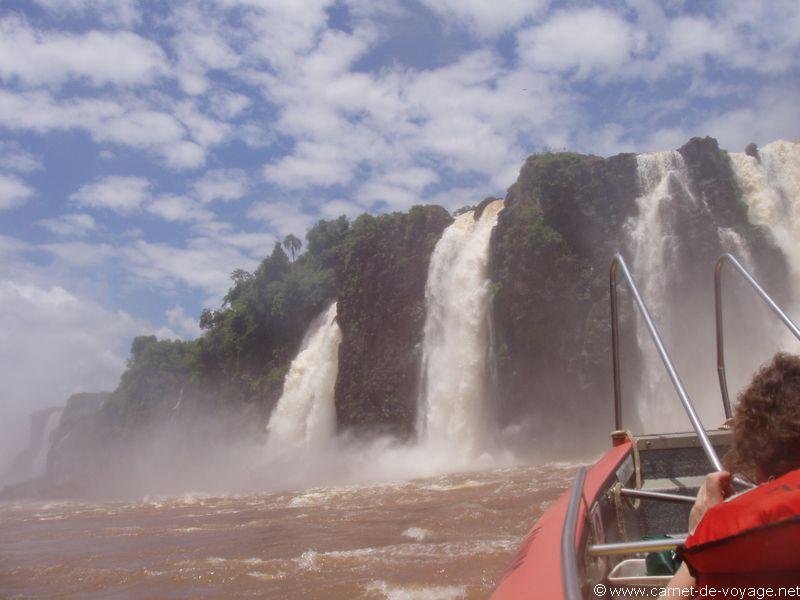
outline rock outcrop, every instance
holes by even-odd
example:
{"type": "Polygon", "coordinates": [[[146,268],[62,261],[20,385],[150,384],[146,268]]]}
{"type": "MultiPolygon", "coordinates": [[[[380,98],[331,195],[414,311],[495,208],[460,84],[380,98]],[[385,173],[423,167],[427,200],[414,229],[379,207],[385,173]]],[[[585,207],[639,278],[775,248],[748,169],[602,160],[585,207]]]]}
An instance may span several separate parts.
{"type": "Polygon", "coordinates": [[[413,432],[416,415],[416,403],[421,353],[420,345],[425,317],[424,293],[430,256],[437,241],[452,219],[445,209],[435,206],[415,206],[407,213],[395,213],[378,217],[364,215],[354,222],[337,268],[338,321],[342,334],[339,356],[339,371],[335,395],[339,429],[370,430],[376,432],[393,432],[405,437],[413,432]]]}

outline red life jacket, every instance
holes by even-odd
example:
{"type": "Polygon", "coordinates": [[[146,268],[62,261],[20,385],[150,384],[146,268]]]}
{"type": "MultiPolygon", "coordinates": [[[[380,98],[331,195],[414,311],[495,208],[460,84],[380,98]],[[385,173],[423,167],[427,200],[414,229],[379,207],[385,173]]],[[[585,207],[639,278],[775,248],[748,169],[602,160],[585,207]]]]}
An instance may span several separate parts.
{"type": "Polygon", "coordinates": [[[722,587],[736,585],[763,586],[775,587],[800,584],[800,469],[708,509],[695,531],[686,541],[681,553],[699,587],[706,585],[722,587]]]}

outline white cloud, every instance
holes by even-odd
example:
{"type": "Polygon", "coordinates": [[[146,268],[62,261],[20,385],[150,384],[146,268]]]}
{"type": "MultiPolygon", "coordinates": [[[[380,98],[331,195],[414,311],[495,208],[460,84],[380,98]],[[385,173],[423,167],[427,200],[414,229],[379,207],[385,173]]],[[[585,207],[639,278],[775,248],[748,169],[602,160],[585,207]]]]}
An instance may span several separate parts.
{"type": "Polygon", "coordinates": [[[639,40],[633,28],[626,20],[610,10],[597,8],[558,12],[542,24],[517,34],[518,52],[523,63],[538,69],[560,72],[574,71],[577,78],[585,78],[594,73],[604,74],[617,72],[630,60],[639,40]]]}
{"type": "Polygon", "coordinates": [[[193,139],[198,142],[201,146],[206,147],[218,144],[225,140],[231,129],[230,125],[212,119],[201,113],[193,103],[189,102],[181,102],[175,108],[175,114],[180,121],[185,125],[193,139]]]}
{"type": "Polygon", "coordinates": [[[177,11],[176,19],[179,23],[179,30],[171,41],[178,59],[176,74],[181,87],[187,94],[194,95],[205,94],[211,85],[208,76],[208,71],[221,70],[232,70],[238,67],[240,57],[228,44],[223,33],[216,28],[213,20],[206,19],[193,8],[188,7],[177,11]]]}
{"type": "Polygon", "coordinates": [[[25,22],[16,18],[0,19],[0,77],[7,82],[14,81],[29,85],[60,84],[72,79],[82,79],[97,87],[105,84],[130,85],[147,84],[168,71],[165,55],[158,45],[133,33],[124,31],[107,32],[103,31],[93,31],[83,34],[35,31],[25,22]]]}
{"type": "Polygon", "coordinates": [[[213,93],[210,99],[212,112],[218,116],[225,119],[229,119],[237,117],[252,104],[252,100],[247,95],[221,90],[213,93]]]}
{"type": "Polygon", "coordinates": [[[33,410],[49,406],[63,405],[69,395],[81,391],[100,391],[114,389],[124,368],[131,337],[148,331],[149,326],[123,312],[111,311],[88,299],[79,297],[59,286],[43,286],[3,279],[0,283],[0,329],[3,339],[0,349],[0,415],[0,457],[10,457],[26,443],[28,431],[27,417],[33,410]]]}
{"type": "Polygon", "coordinates": [[[78,129],[86,131],[98,142],[120,144],[151,151],[166,158],[168,166],[175,168],[191,168],[201,166],[205,160],[205,150],[198,144],[186,139],[187,131],[176,118],[166,112],[135,106],[125,106],[115,101],[92,98],[75,98],[59,101],[48,94],[41,92],[12,93],[0,89],[0,125],[13,130],[29,130],[41,133],[78,129]]]}
{"type": "Polygon", "coordinates": [[[200,201],[207,204],[218,200],[229,201],[240,199],[247,194],[249,186],[248,178],[245,172],[239,169],[219,169],[208,171],[198,180],[193,185],[194,192],[200,201]]]}
{"type": "Polygon", "coordinates": [[[364,208],[371,208],[375,203],[384,202],[392,210],[403,210],[414,204],[423,203],[422,193],[429,186],[439,180],[437,173],[429,169],[415,167],[394,171],[390,171],[367,180],[358,191],[357,198],[364,208]]]}
{"type": "Polygon", "coordinates": [[[199,336],[201,332],[199,325],[199,319],[187,315],[182,306],[177,305],[172,308],[167,310],[165,314],[167,322],[170,328],[177,332],[182,339],[193,339],[199,336]]]}
{"type": "Polygon", "coordinates": [[[526,19],[538,15],[547,4],[549,0],[506,0],[500,5],[491,0],[421,0],[424,5],[439,15],[447,22],[453,20],[484,36],[496,36],[516,27],[526,19]]]}
{"type": "Polygon", "coordinates": [[[70,196],[70,200],[82,206],[97,208],[107,208],[122,214],[133,212],[141,208],[143,204],[150,199],[150,182],[142,177],[125,176],[106,176],[83,186],[76,192],[70,196]]]}
{"type": "Polygon", "coordinates": [[[73,213],[39,221],[38,224],[56,234],[67,237],[82,237],[97,229],[97,224],[91,215],[83,213],[73,213]]]}
{"type": "Polygon", "coordinates": [[[151,243],[141,240],[135,241],[131,245],[118,249],[117,253],[124,262],[121,265],[141,281],[165,290],[174,290],[180,284],[184,284],[221,298],[227,291],[230,283],[229,275],[236,267],[251,270],[258,264],[258,260],[241,252],[233,246],[222,244],[212,238],[196,238],[188,241],[186,246],[151,243]]]}
{"type": "Polygon", "coordinates": [[[105,24],[112,26],[124,26],[129,27],[138,23],[141,18],[138,6],[138,0],[33,0],[51,12],[62,16],[75,15],[85,16],[94,14],[105,24]]]}
{"type": "Polygon", "coordinates": [[[24,149],[18,144],[11,142],[4,142],[0,141],[0,169],[22,173],[28,173],[40,170],[42,166],[40,159],[24,149]]]}
{"type": "Polygon", "coordinates": [[[33,196],[34,190],[15,175],[4,175],[0,174],[0,211],[7,210],[17,207],[33,196]]]}
{"type": "Polygon", "coordinates": [[[315,220],[313,216],[303,212],[298,203],[284,202],[264,202],[254,203],[248,211],[248,217],[255,220],[263,221],[271,231],[282,237],[291,233],[302,238],[308,228],[314,224],[315,220]]]}
{"type": "Polygon", "coordinates": [[[151,201],[147,206],[147,211],[168,221],[208,221],[213,219],[213,213],[205,209],[195,201],[184,196],[170,195],[161,195],[151,201]]]}
{"type": "Polygon", "coordinates": [[[321,140],[317,142],[304,142],[297,144],[294,153],[284,157],[275,163],[267,165],[263,168],[263,173],[266,180],[288,189],[302,189],[319,186],[330,186],[349,183],[352,177],[354,169],[353,160],[348,157],[341,146],[321,140]]]}

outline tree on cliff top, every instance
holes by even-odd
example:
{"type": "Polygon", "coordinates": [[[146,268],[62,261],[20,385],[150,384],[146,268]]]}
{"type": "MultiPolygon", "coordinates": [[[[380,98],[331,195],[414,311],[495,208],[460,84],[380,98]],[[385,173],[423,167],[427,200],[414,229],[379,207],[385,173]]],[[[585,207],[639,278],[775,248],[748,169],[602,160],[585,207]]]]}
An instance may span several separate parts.
{"type": "Polygon", "coordinates": [[[292,262],[294,261],[297,253],[298,253],[302,247],[302,242],[297,237],[290,233],[284,238],[283,243],[283,247],[291,253],[292,262]]]}

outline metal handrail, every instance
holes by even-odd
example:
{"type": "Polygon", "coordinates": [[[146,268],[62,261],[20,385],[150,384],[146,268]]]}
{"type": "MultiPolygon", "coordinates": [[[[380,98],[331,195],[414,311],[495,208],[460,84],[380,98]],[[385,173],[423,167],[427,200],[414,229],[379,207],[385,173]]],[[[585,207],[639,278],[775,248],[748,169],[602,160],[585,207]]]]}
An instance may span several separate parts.
{"type": "Polygon", "coordinates": [[[685,503],[694,504],[696,500],[695,497],[656,491],[628,488],[623,487],[619,490],[621,495],[640,499],[654,500],[677,503],[685,503]]]}
{"type": "Polygon", "coordinates": [[[580,466],[577,472],[566,510],[564,525],[562,531],[561,549],[562,559],[562,580],[564,591],[564,599],[569,600],[583,600],[581,589],[575,540],[577,535],[578,519],[586,472],[586,467],[580,466]]]}
{"type": "Polygon", "coordinates": [[[663,344],[662,339],[658,331],[624,260],[620,254],[616,254],[612,261],[610,271],[610,284],[612,331],[612,351],[615,401],[615,426],[617,430],[622,430],[622,413],[621,382],[619,352],[619,329],[617,287],[617,274],[621,270],[635,301],[637,306],[647,326],[648,330],[681,402],[698,437],[706,455],[716,471],[722,471],[723,467],[712,445],[704,428],[663,344]]]}
{"type": "Polygon", "coordinates": [[[590,545],[587,552],[591,556],[603,556],[625,554],[644,552],[653,552],[672,549],[684,545],[688,536],[685,533],[671,538],[602,544],[590,545]]]}
{"type": "Polygon", "coordinates": [[[726,418],[730,419],[732,415],[732,405],[729,397],[725,367],[723,329],[721,275],[724,264],[729,261],[757,293],[759,297],[763,300],[789,329],[796,338],[800,341],[800,329],[771,298],[752,276],[731,253],[724,253],[717,261],[715,269],[715,301],[716,323],[717,367],[720,386],[726,418]]]}

